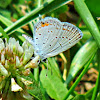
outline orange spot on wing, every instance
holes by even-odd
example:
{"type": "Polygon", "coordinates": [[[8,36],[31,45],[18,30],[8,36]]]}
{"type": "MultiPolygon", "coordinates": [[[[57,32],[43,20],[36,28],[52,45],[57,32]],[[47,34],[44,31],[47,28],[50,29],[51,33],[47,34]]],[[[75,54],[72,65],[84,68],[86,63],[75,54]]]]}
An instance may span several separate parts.
{"type": "Polygon", "coordinates": [[[42,23],[41,26],[42,27],[48,26],[50,24],[46,23],[42,23]]]}
{"type": "Polygon", "coordinates": [[[64,27],[63,30],[66,30],[64,27]]]}

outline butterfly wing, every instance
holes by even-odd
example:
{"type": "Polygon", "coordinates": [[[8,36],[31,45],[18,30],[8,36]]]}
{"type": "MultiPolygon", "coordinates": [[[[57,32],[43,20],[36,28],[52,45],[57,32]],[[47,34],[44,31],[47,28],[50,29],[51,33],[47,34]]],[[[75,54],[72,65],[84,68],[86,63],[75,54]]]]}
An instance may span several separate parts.
{"type": "Polygon", "coordinates": [[[34,51],[35,55],[39,55],[42,60],[49,57],[54,56],[68,49],[74,45],[82,38],[82,34],[81,30],[80,30],[75,26],[69,23],[65,22],[61,22],[57,19],[55,18],[47,17],[41,20],[37,23],[34,26],[34,33],[35,33],[33,37],[33,40],[32,40],[29,38],[25,36],[24,36],[34,47],[34,51]]]}
{"type": "Polygon", "coordinates": [[[80,29],[79,29],[75,26],[74,25],[67,22],[62,22],[62,27],[63,25],[62,30],[60,34],[60,36],[56,44],[52,49],[53,50],[50,50],[48,54],[45,54],[44,58],[48,58],[49,57],[54,56],[70,48],[74,45],[81,39],[83,35],[80,29]]]}
{"type": "Polygon", "coordinates": [[[34,29],[34,33],[35,33],[33,37],[34,39],[35,54],[36,55],[38,55],[42,58],[40,59],[44,59],[44,56],[50,52],[51,50],[52,52],[52,50],[57,43],[58,39],[58,38],[61,34],[62,28],[62,24],[58,19],[49,17],[47,17],[41,20],[37,23],[35,24],[34,29]]]}
{"type": "Polygon", "coordinates": [[[22,35],[30,44],[34,45],[34,42],[32,38],[27,36],[28,35],[23,34],[22,35]]]}

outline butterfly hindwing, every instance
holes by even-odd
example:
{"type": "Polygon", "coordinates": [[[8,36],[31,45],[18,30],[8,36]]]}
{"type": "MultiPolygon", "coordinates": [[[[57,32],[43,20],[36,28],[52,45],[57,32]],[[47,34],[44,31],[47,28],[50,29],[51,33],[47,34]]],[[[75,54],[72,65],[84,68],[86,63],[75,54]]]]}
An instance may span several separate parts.
{"type": "Polygon", "coordinates": [[[79,29],[75,26],[72,24],[66,22],[62,22],[63,26],[62,24],[63,28],[62,26],[62,31],[60,36],[57,42],[57,43],[50,52],[46,55],[45,54],[45,58],[49,57],[54,56],[70,48],[76,44],[82,37],[82,33],[80,29],[79,29]]]}

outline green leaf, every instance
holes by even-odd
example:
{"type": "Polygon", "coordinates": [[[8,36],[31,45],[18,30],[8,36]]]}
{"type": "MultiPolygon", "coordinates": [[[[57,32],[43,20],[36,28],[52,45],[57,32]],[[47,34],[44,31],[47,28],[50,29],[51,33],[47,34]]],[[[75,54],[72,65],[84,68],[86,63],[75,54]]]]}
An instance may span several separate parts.
{"type": "MultiPolygon", "coordinates": [[[[66,94],[68,91],[65,86],[59,78],[52,74],[52,76],[50,71],[49,70],[47,74],[47,70],[42,70],[40,76],[40,80],[43,86],[46,90],[48,94],[52,99],[59,100],[63,100],[63,98],[66,94]]],[[[71,99],[71,96],[70,97],[71,99]]]]}
{"type": "Polygon", "coordinates": [[[84,95],[78,95],[74,97],[73,100],[89,100],[87,99],[86,99],[84,95]]]}
{"type": "Polygon", "coordinates": [[[72,79],[76,76],[80,69],[82,69],[84,66],[88,61],[96,52],[98,48],[96,42],[95,41],[91,39],[92,40],[87,41],[87,43],[82,46],[73,59],[71,65],[70,70],[68,76],[66,80],[66,84],[69,84],[72,79]]]}
{"type": "Polygon", "coordinates": [[[97,96],[96,100],[100,100],[100,91],[97,95],[97,96]]]}
{"type": "Polygon", "coordinates": [[[29,80],[30,78],[33,83],[33,85],[32,83],[29,87],[28,85],[29,89],[27,89],[28,93],[30,94],[39,100],[42,100],[43,96],[44,97],[39,85],[38,84],[35,80],[33,74],[31,72],[30,75],[28,77],[26,76],[27,77],[23,76],[24,78],[29,80]]]}
{"type": "Polygon", "coordinates": [[[0,9],[0,14],[11,20],[11,12],[5,9],[0,9]]]}
{"type": "MultiPolygon", "coordinates": [[[[0,24],[4,24],[5,26],[9,26],[13,24],[13,22],[12,22],[6,18],[1,15],[0,16],[0,24]]],[[[21,29],[19,28],[15,30],[20,34],[14,34],[22,41],[26,40],[25,39],[22,35],[22,34],[26,34],[27,36],[27,33],[21,29]]],[[[9,35],[9,34],[8,33],[8,35],[9,35]]]]}
{"type": "MultiPolygon", "coordinates": [[[[93,18],[93,17],[87,6],[84,1],[85,0],[74,0],[75,8],[76,6],[77,11],[80,15],[86,25],[94,38],[100,48],[100,33],[97,25],[94,19],[93,18]]],[[[96,5],[95,4],[95,6],[96,6],[96,5]]]]}
{"type": "Polygon", "coordinates": [[[85,0],[85,2],[87,5],[92,14],[96,17],[100,17],[100,0],[85,0]],[[96,5],[96,8],[94,10],[94,6],[96,5]]]}
{"type": "Polygon", "coordinates": [[[54,13],[58,15],[67,11],[68,11],[68,6],[66,5],[63,6],[53,11],[53,13],[54,13]]]}
{"type": "Polygon", "coordinates": [[[0,0],[0,7],[5,8],[10,4],[12,0],[0,0]]]}
{"type": "Polygon", "coordinates": [[[80,29],[81,30],[83,34],[82,41],[83,39],[82,43],[84,41],[85,43],[86,41],[83,40],[87,40],[91,38],[91,34],[88,29],[84,28],[80,28],[80,29]]]}
{"type": "Polygon", "coordinates": [[[54,57],[50,58],[48,58],[48,64],[47,68],[48,66],[50,70],[51,68],[51,72],[53,72],[53,74],[61,79],[61,75],[60,71],[58,67],[58,63],[57,65],[56,61],[54,57]]]}
{"type": "Polygon", "coordinates": [[[64,98],[64,100],[66,100],[69,96],[74,90],[75,88],[78,84],[83,76],[87,71],[90,64],[94,57],[94,54],[89,60],[88,62],[84,67],[83,71],[82,71],[77,79],[71,87],[67,93],[64,98]]]}
{"type": "Polygon", "coordinates": [[[5,39],[6,37],[8,41],[9,38],[8,35],[4,32],[3,28],[0,26],[0,34],[1,32],[3,36],[5,39]]]}
{"type": "Polygon", "coordinates": [[[56,9],[62,6],[68,2],[69,1],[71,0],[49,0],[44,3],[44,4],[37,8],[33,10],[29,13],[27,14],[23,17],[18,20],[9,27],[5,29],[5,32],[9,33],[13,31],[15,31],[15,29],[16,29],[27,23],[32,20],[38,17],[40,13],[42,15],[46,13],[56,9]]]}

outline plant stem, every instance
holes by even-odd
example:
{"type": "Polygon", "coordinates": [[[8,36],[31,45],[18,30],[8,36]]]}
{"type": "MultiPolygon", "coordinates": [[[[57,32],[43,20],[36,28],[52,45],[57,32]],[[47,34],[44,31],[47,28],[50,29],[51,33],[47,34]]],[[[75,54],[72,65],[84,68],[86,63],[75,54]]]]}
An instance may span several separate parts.
{"type": "Polygon", "coordinates": [[[98,66],[99,72],[98,77],[96,81],[96,83],[92,97],[92,99],[90,100],[95,100],[99,89],[100,77],[100,55],[99,57],[100,53],[100,49],[98,49],[97,54],[98,66]]]}
{"type": "Polygon", "coordinates": [[[64,98],[64,100],[66,100],[73,91],[78,84],[85,73],[87,72],[88,68],[88,67],[94,56],[94,54],[89,61],[85,66],[82,72],[77,79],[69,90],[64,98]]]}

